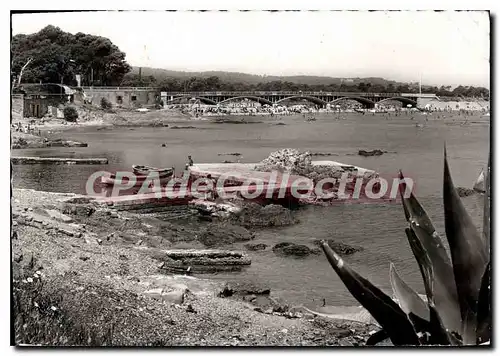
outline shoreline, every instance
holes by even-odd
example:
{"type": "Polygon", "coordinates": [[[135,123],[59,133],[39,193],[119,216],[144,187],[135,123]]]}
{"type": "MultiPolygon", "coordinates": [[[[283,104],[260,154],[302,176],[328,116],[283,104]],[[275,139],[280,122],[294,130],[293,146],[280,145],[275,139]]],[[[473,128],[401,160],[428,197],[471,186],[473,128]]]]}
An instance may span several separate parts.
{"type": "MultiPolygon", "coordinates": [[[[142,345],[147,339],[151,344],[184,346],[213,345],[273,345],[308,346],[331,345],[363,345],[371,332],[379,329],[375,325],[315,315],[301,306],[290,307],[283,301],[276,301],[260,282],[253,281],[228,287],[224,281],[207,279],[200,275],[195,277],[162,273],[158,258],[159,250],[179,246],[183,242],[173,243],[179,236],[192,234],[189,228],[176,224],[161,222],[152,216],[116,211],[85,196],[66,193],[56,193],[14,188],[12,197],[14,290],[20,298],[18,309],[27,324],[33,327],[43,325],[47,332],[60,332],[50,323],[61,317],[68,324],[97,333],[94,338],[113,345],[142,345]],[[35,292],[38,306],[57,310],[57,315],[39,315],[40,311],[25,303],[35,292]],[[161,224],[161,229],[170,231],[169,236],[151,237],[156,224],[161,224]],[[114,331],[110,336],[109,326],[110,320],[101,320],[100,314],[113,319],[114,331]],[[62,302],[55,302],[57,294],[62,297],[62,302]],[[81,309],[73,307],[74,303],[85,306],[81,309]],[[158,327],[163,330],[164,336],[157,334],[158,327]],[[217,328],[209,327],[214,322],[217,328]],[[172,333],[171,339],[164,338],[172,333]],[[124,226],[120,231],[116,226],[124,226]]],[[[53,344],[44,334],[30,343],[53,344]]],[[[66,337],[74,343],[76,335],[66,328],[66,337]]],[[[86,346],[86,340],[80,340],[86,346]]]]}
{"type": "MultiPolygon", "coordinates": [[[[73,104],[76,108],[79,115],[76,123],[68,122],[62,118],[47,117],[42,119],[24,118],[18,122],[26,124],[30,122],[32,127],[43,132],[54,130],[62,131],[74,128],[88,127],[166,127],[175,123],[200,122],[229,123],[255,123],[249,118],[270,117],[274,116],[278,118],[293,115],[302,115],[309,121],[315,121],[314,115],[319,114],[337,115],[355,113],[354,109],[337,110],[333,109],[308,109],[300,112],[290,111],[279,111],[273,114],[269,109],[263,109],[263,111],[249,112],[230,111],[225,113],[204,112],[199,115],[192,107],[192,112],[177,108],[152,109],[146,112],[140,112],[130,109],[124,109],[106,110],[86,104],[73,104]]],[[[394,110],[382,110],[376,111],[372,110],[364,110],[364,114],[383,115],[389,115],[398,113],[394,110]]],[[[453,111],[433,111],[432,114],[445,118],[445,114],[459,113],[463,110],[455,110],[453,111]]],[[[473,111],[469,112],[481,113],[481,110],[473,111]]],[[[403,112],[410,112],[405,109],[403,112]]]]}

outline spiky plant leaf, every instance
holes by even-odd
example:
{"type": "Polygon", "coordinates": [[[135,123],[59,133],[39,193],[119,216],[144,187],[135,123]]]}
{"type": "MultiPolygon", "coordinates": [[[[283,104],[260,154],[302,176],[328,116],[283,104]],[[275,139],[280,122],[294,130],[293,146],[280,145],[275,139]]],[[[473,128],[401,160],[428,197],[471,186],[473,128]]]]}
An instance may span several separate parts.
{"type": "Polygon", "coordinates": [[[385,330],[383,329],[381,329],[373,334],[368,338],[366,342],[366,346],[373,346],[389,338],[389,336],[385,330]]]}
{"type": "Polygon", "coordinates": [[[439,235],[435,232],[431,235],[423,229],[414,220],[409,226],[425,250],[429,258],[433,273],[434,282],[433,295],[436,309],[444,323],[445,327],[449,330],[457,332],[461,331],[461,318],[460,309],[452,265],[446,251],[441,243],[439,235]]]}
{"type": "Polygon", "coordinates": [[[439,313],[435,310],[434,293],[434,273],[431,260],[427,252],[412,229],[408,228],[405,230],[410,246],[419,266],[422,276],[427,297],[427,301],[430,314],[430,319],[429,332],[431,336],[430,341],[433,344],[447,345],[451,343],[448,333],[443,324],[439,313]]]}
{"type": "Polygon", "coordinates": [[[412,325],[405,314],[401,309],[392,299],[371,283],[342,262],[343,261],[329,246],[325,241],[322,241],[321,246],[330,264],[350,292],[370,313],[380,325],[387,333],[393,344],[397,346],[404,345],[418,345],[419,341],[412,325]]]}
{"type": "Polygon", "coordinates": [[[444,211],[446,236],[450,247],[454,273],[460,307],[463,326],[462,329],[462,335],[464,344],[475,344],[476,340],[476,316],[477,304],[481,281],[488,259],[488,255],[484,241],[473,223],[471,218],[467,212],[453,184],[446,155],[446,149],[445,147],[443,190],[444,211]]]}
{"type": "Polygon", "coordinates": [[[491,189],[490,185],[491,175],[491,150],[488,157],[488,163],[486,171],[485,180],[484,206],[483,213],[483,243],[484,241],[486,251],[489,253],[490,249],[490,228],[491,224],[490,219],[490,205],[491,201],[490,199],[491,189]]]}
{"type": "Polygon", "coordinates": [[[482,278],[480,291],[479,296],[477,312],[477,324],[476,331],[477,343],[482,343],[491,340],[491,303],[492,299],[491,290],[491,263],[488,264],[482,278]]]}
{"type": "Polygon", "coordinates": [[[430,320],[429,310],[426,304],[415,291],[404,282],[398,274],[393,263],[390,263],[390,280],[393,291],[398,300],[400,306],[403,311],[408,315],[412,313],[421,318],[428,321],[430,320]]]}
{"type": "Polygon", "coordinates": [[[407,220],[410,224],[410,227],[426,251],[430,260],[432,268],[434,272],[435,286],[433,293],[437,311],[440,315],[446,328],[450,330],[458,332],[462,330],[462,324],[457,292],[452,265],[441,238],[435,229],[430,218],[413,193],[406,199],[403,194],[406,188],[406,184],[402,173],[400,170],[400,193],[405,214],[407,220]]]}
{"type": "Polygon", "coordinates": [[[406,183],[405,178],[401,170],[399,173],[400,184],[399,182],[399,190],[402,201],[404,211],[406,219],[409,222],[413,220],[417,221],[420,226],[425,229],[428,233],[432,235],[435,231],[432,223],[426,212],[412,192],[410,192],[410,195],[407,199],[404,195],[406,191],[406,183]]]}

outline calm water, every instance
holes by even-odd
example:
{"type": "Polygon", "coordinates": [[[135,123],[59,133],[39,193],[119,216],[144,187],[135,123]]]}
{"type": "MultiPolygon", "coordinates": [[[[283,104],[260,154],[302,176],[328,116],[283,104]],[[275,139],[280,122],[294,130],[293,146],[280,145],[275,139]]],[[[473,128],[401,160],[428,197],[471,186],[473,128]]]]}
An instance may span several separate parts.
{"type": "MultiPolygon", "coordinates": [[[[207,122],[178,123],[174,126],[195,126],[199,129],[141,128],[117,128],[101,130],[94,128],[79,128],[64,132],[64,137],[89,143],[89,148],[14,150],[13,155],[108,157],[110,165],[104,166],[13,166],[13,185],[17,187],[54,191],[83,193],[86,179],[93,171],[129,169],[132,164],[143,164],[160,167],[174,166],[179,170],[183,169],[187,155],[191,154],[195,162],[220,162],[226,159],[234,160],[234,156],[218,156],[219,152],[241,152],[240,162],[255,162],[266,158],[271,151],[289,147],[304,150],[338,153],[338,157],[319,157],[315,159],[329,159],[357,165],[393,176],[401,169],[416,182],[416,193],[433,220],[438,231],[444,235],[442,207],[443,144],[446,140],[451,170],[456,186],[471,187],[481,169],[486,166],[489,143],[489,117],[469,116],[467,125],[459,126],[465,119],[457,115],[439,120],[434,115],[426,122],[424,116],[414,115],[387,118],[383,115],[342,114],[348,120],[336,120],[336,115],[318,115],[316,122],[305,122],[302,116],[288,116],[281,119],[285,126],[276,126],[277,119],[252,117],[265,122],[250,124],[218,124],[207,122]],[[363,157],[355,155],[359,149],[380,149],[392,152],[378,157],[363,157]],[[415,128],[415,122],[427,123],[425,128],[415,128]],[[168,143],[166,148],[161,148],[161,143],[168,143]]],[[[424,294],[421,278],[404,233],[405,221],[401,206],[397,204],[346,204],[327,208],[307,207],[297,211],[300,224],[290,227],[260,231],[255,242],[263,242],[271,246],[284,240],[311,245],[315,239],[333,238],[346,243],[364,247],[364,251],[344,258],[349,265],[387,292],[391,292],[388,273],[391,260],[406,282],[424,294]]],[[[299,259],[276,257],[270,249],[262,252],[251,253],[252,265],[244,273],[213,276],[222,279],[251,279],[269,282],[275,295],[282,297],[293,304],[320,305],[324,297],[328,305],[351,305],[355,302],[322,255],[299,259]]],[[[464,199],[465,205],[480,228],[482,214],[482,197],[472,196],[464,199]]]]}

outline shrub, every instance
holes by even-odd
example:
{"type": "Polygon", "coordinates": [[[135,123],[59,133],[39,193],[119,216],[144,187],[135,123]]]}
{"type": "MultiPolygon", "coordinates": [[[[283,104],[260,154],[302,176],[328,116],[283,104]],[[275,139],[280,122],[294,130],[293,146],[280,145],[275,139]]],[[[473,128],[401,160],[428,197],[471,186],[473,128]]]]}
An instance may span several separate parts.
{"type": "Polygon", "coordinates": [[[100,104],[102,109],[107,110],[108,110],[112,109],[112,105],[111,102],[104,97],[103,97],[100,104]]]}
{"type": "Polygon", "coordinates": [[[78,113],[75,107],[71,106],[68,106],[63,109],[64,120],[71,122],[76,122],[78,118],[78,113]]]}
{"type": "Polygon", "coordinates": [[[390,268],[390,280],[397,302],[352,269],[323,241],[321,245],[330,264],[351,293],[370,313],[383,329],[375,334],[367,341],[367,345],[372,345],[389,338],[395,346],[410,345],[472,345],[489,343],[491,338],[491,274],[490,251],[490,160],[488,166],[485,184],[483,232],[477,230],[462,203],[452,181],[445,150],[443,190],[445,229],[451,257],[450,259],[440,237],[424,209],[413,194],[408,198],[402,196],[406,188],[403,176],[400,172],[400,189],[404,211],[408,226],[405,231],[410,247],[416,259],[423,279],[427,300],[425,301],[400,278],[392,262],[390,268]]]}

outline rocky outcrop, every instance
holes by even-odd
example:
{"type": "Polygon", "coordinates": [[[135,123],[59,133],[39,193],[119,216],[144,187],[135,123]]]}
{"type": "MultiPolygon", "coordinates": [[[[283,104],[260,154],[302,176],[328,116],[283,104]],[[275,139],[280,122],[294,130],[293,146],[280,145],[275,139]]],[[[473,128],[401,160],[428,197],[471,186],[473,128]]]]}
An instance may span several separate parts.
{"type": "Polygon", "coordinates": [[[231,153],[219,153],[218,156],[230,155],[233,156],[241,156],[242,154],[238,152],[235,152],[231,153]]]}
{"type": "Polygon", "coordinates": [[[182,249],[176,250],[159,250],[151,253],[154,258],[160,261],[159,269],[164,272],[183,273],[187,274],[194,273],[211,273],[225,271],[238,271],[251,264],[251,260],[244,254],[236,251],[218,250],[204,250],[182,249]]]}
{"type": "Polygon", "coordinates": [[[51,147],[88,147],[88,144],[82,142],[58,139],[50,140],[46,138],[34,135],[27,134],[23,134],[21,137],[19,133],[13,133],[13,138],[12,149],[42,148],[51,147]]]}
{"type": "Polygon", "coordinates": [[[274,227],[291,225],[296,223],[297,221],[290,210],[285,208],[280,205],[271,204],[264,206],[251,202],[244,202],[240,212],[236,219],[239,224],[246,227],[274,227]]]}
{"type": "Polygon", "coordinates": [[[88,217],[92,215],[95,211],[95,207],[91,204],[77,204],[65,203],[63,206],[62,210],[63,214],[70,215],[75,215],[81,217],[88,217]]]}
{"type": "MultiPolygon", "coordinates": [[[[352,183],[347,184],[347,191],[353,190],[358,174],[357,168],[353,166],[312,165],[311,152],[300,152],[299,150],[287,148],[271,153],[269,157],[260,162],[255,168],[258,171],[270,172],[273,171],[286,172],[295,175],[299,175],[311,179],[314,183],[326,178],[332,178],[339,179],[346,173],[348,177],[354,179],[352,183]]],[[[366,172],[362,178],[366,180],[377,176],[376,172],[366,172]]]]}
{"type": "Polygon", "coordinates": [[[230,282],[226,283],[221,291],[219,291],[218,296],[224,298],[239,295],[239,296],[254,295],[270,295],[270,288],[265,284],[247,281],[239,281],[237,282],[230,282]]]}
{"type": "Polygon", "coordinates": [[[305,257],[311,254],[316,254],[318,251],[315,249],[310,249],[308,246],[286,242],[276,244],[273,248],[273,252],[279,255],[286,256],[305,257]]]}
{"type": "MultiPolygon", "coordinates": [[[[338,254],[342,256],[349,255],[363,250],[363,248],[358,246],[353,246],[340,242],[330,239],[326,241],[330,247],[334,251],[338,254]]],[[[321,240],[315,240],[314,242],[317,246],[321,247],[321,240]]]]}
{"type": "Polygon", "coordinates": [[[311,156],[309,152],[300,152],[299,150],[287,148],[272,153],[265,159],[258,164],[255,169],[258,171],[262,171],[266,172],[275,171],[288,172],[292,174],[305,175],[303,173],[311,170],[311,156]]]}
{"type": "Polygon", "coordinates": [[[248,241],[252,240],[256,234],[252,232],[241,226],[236,226],[230,225],[224,224],[226,225],[211,225],[204,230],[198,237],[198,241],[208,247],[213,247],[227,245],[237,242],[248,241]]]}
{"type": "Polygon", "coordinates": [[[365,157],[374,156],[378,156],[382,155],[388,151],[384,151],[377,149],[370,151],[363,150],[359,150],[357,154],[365,157]]]}
{"type": "Polygon", "coordinates": [[[245,244],[244,246],[247,250],[252,251],[259,251],[266,250],[267,246],[266,244],[262,243],[259,243],[255,244],[245,244]]]}
{"type": "Polygon", "coordinates": [[[479,194],[478,192],[473,189],[462,187],[457,187],[456,189],[459,196],[462,197],[466,197],[474,195],[479,194]]]}
{"type": "Polygon", "coordinates": [[[193,126],[171,126],[170,129],[197,129],[197,127],[193,126]]]}

